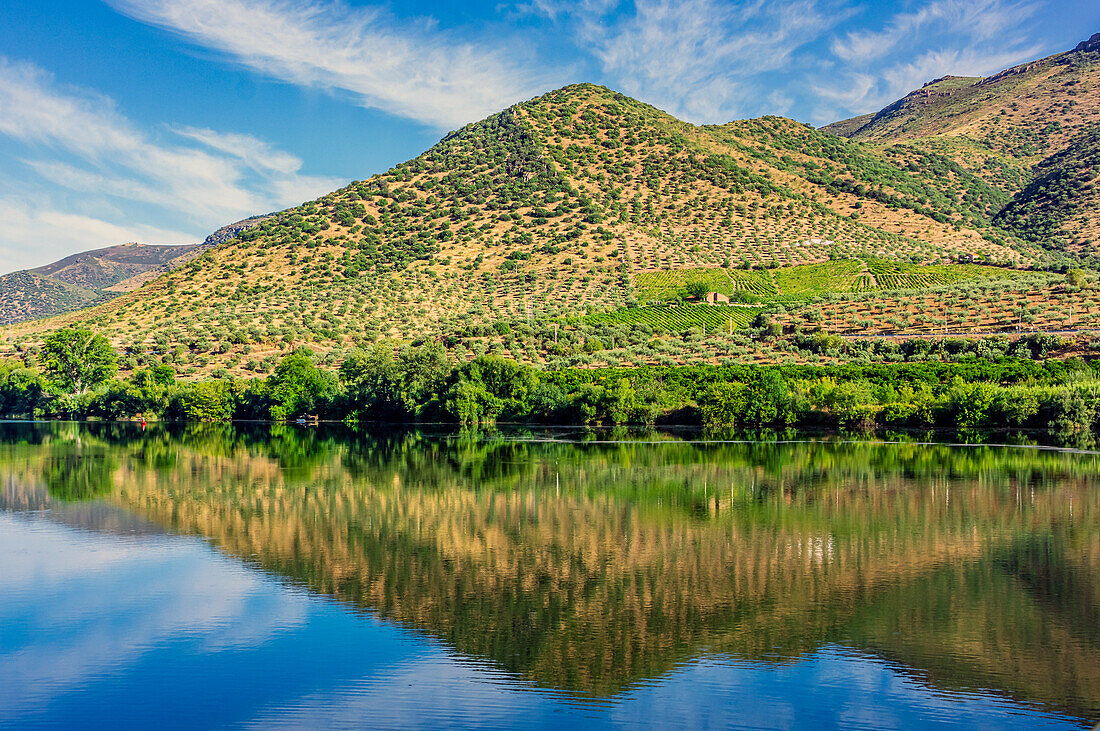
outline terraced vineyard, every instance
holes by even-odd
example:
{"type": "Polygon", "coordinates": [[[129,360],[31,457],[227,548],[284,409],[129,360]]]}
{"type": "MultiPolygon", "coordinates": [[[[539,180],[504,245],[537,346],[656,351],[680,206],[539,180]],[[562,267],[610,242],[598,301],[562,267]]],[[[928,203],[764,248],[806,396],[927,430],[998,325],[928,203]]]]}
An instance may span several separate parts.
{"type": "MultiPolygon", "coordinates": [[[[825,292],[854,291],[861,289],[859,283],[864,270],[863,262],[853,259],[849,259],[777,269],[773,271],[779,295],[790,296],[807,296],[825,292]]],[[[865,284],[862,289],[868,288],[865,284]]]]}
{"type": "Polygon", "coordinates": [[[990,279],[1008,279],[1019,275],[1019,272],[1001,268],[969,264],[921,266],[894,261],[880,260],[867,260],[867,266],[877,282],[877,289],[887,290],[896,289],[912,289],[947,285],[969,280],[990,279]]]}
{"type": "Polygon", "coordinates": [[[708,291],[731,295],[738,287],[725,270],[720,268],[692,268],[658,271],[645,271],[635,274],[635,288],[637,299],[642,302],[665,301],[689,297],[692,286],[705,286],[708,291]]]}
{"type": "Polygon", "coordinates": [[[1014,278],[989,278],[914,291],[863,293],[855,292],[791,304],[775,318],[785,326],[818,327],[840,334],[960,334],[990,332],[1043,332],[1100,327],[1100,283],[1093,278],[1082,288],[1069,286],[1064,276],[1047,273],[1020,273],[1014,278]]]}
{"type": "Polygon", "coordinates": [[[729,271],[729,275],[736,285],[737,289],[759,297],[771,297],[777,294],[776,284],[771,272],[767,270],[752,270],[734,269],[729,271]]]}
{"type": "Polygon", "coordinates": [[[615,311],[588,316],[585,321],[593,323],[634,325],[643,324],[660,331],[681,331],[703,326],[712,331],[730,329],[744,328],[761,311],[757,308],[749,307],[702,305],[685,305],[683,306],[655,306],[623,308],[615,311]]]}
{"type": "Polygon", "coordinates": [[[642,272],[635,277],[637,300],[649,303],[687,298],[693,285],[705,285],[708,291],[731,295],[741,290],[761,299],[802,300],[824,294],[938,287],[971,281],[1006,280],[1020,277],[1022,273],[1017,270],[973,264],[923,265],[879,259],[842,259],[827,262],[758,270],[700,268],[642,272]]]}

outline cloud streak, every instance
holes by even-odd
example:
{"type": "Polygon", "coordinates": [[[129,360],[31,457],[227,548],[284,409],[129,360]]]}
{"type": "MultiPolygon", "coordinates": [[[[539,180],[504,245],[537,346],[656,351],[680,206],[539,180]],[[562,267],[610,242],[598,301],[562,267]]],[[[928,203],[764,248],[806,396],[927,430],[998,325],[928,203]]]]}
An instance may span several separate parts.
{"type": "Polygon", "coordinates": [[[962,33],[973,42],[983,42],[991,40],[1006,32],[1010,31],[1039,10],[1039,4],[1028,0],[1006,3],[1001,0],[935,0],[912,12],[899,13],[892,16],[882,29],[874,31],[854,31],[834,40],[830,49],[839,58],[846,61],[866,62],[886,55],[932,29],[937,29],[943,33],[962,33]]]}
{"type": "Polygon", "coordinates": [[[632,3],[599,1],[576,4],[539,0],[527,9],[574,26],[581,41],[599,62],[610,84],[694,122],[724,122],[742,115],[774,90],[765,88],[761,75],[803,65],[798,50],[818,39],[851,14],[841,5],[820,0],[770,0],[735,4],[716,0],[636,0],[632,3]]]}
{"type": "Polygon", "coordinates": [[[0,261],[22,265],[38,263],[43,251],[100,247],[127,240],[174,243],[201,240],[203,233],[230,221],[296,204],[339,186],[338,180],[301,174],[301,160],[254,137],[186,127],[160,129],[158,134],[142,129],[120,114],[110,100],[85,90],[63,88],[37,66],[0,59],[0,134],[22,144],[20,163],[50,185],[51,195],[32,195],[30,181],[14,179],[12,169],[0,174],[0,183],[11,192],[0,203],[10,215],[0,218],[0,261]],[[121,218],[118,205],[139,204],[146,207],[140,217],[184,221],[183,232],[139,220],[113,224],[106,213],[121,218]],[[58,200],[64,191],[76,195],[77,204],[67,205],[58,200]],[[149,204],[162,210],[157,215],[148,210],[149,204]]]}
{"type": "Polygon", "coordinates": [[[349,92],[365,107],[374,108],[440,128],[457,127],[565,82],[564,77],[533,70],[522,61],[530,56],[525,46],[501,41],[475,40],[436,28],[431,21],[401,22],[379,8],[350,9],[341,4],[312,1],[292,2],[281,0],[107,0],[115,9],[140,21],[179,33],[192,42],[224,53],[249,68],[296,85],[349,92]]]}
{"type": "Polygon", "coordinates": [[[880,27],[851,31],[832,40],[830,50],[837,62],[828,74],[818,74],[811,84],[811,90],[820,100],[815,120],[822,123],[843,115],[876,111],[929,81],[947,75],[968,75],[985,76],[1042,54],[1043,46],[1029,39],[1029,22],[1043,7],[1035,0],[932,0],[912,10],[891,15],[880,27]]]}

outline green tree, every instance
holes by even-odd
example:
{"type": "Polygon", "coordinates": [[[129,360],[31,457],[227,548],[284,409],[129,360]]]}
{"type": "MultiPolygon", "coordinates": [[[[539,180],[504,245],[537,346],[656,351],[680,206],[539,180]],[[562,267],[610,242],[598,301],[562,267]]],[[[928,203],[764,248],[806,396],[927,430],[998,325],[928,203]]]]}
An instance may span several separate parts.
{"type": "Polygon", "coordinates": [[[82,394],[112,378],[118,372],[117,355],[105,337],[87,330],[65,328],[55,331],[46,337],[42,349],[42,365],[53,381],[58,387],[71,394],[82,394]]]}
{"type": "Polygon", "coordinates": [[[179,420],[195,422],[212,422],[229,421],[234,417],[235,398],[230,384],[224,381],[204,381],[189,385],[174,394],[169,409],[171,417],[179,420]]]}
{"type": "Polygon", "coordinates": [[[693,297],[701,300],[705,299],[712,289],[709,283],[705,282],[693,282],[684,287],[684,293],[689,297],[693,297]]]}
{"type": "Polygon", "coordinates": [[[1063,391],[1053,401],[1053,416],[1049,425],[1052,432],[1067,443],[1082,447],[1089,447],[1094,443],[1093,430],[1096,421],[1097,411],[1096,398],[1077,389],[1063,391]]]}
{"type": "Polygon", "coordinates": [[[492,423],[502,414],[511,418],[525,418],[531,415],[530,398],[539,386],[537,374],[531,368],[494,355],[480,357],[458,369],[453,383],[442,396],[442,406],[444,411],[464,424],[483,423],[492,423]]]}
{"type": "Polygon", "coordinates": [[[718,383],[709,387],[697,401],[702,422],[705,427],[714,428],[735,425],[744,418],[746,411],[746,387],[740,383],[718,383]]]}
{"type": "Polygon", "coordinates": [[[1075,268],[1067,271],[1065,276],[1067,284],[1073,287],[1081,288],[1087,286],[1087,276],[1083,270],[1075,268]]]}
{"type": "Polygon", "coordinates": [[[268,380],[270,403],[270,415],[273,420],[284,420],[299,415],[316,411],[327,400],[331,398],[336,390],[336,382],[334,377],[318,368],[313,360],[313,352],[308,348],[302,347],[284,357],[268,380]]]}
{"type": "Polygon", "coordinates": [[[956,425],[963,430],[976,428],[987,425],[992,422],[997,400],[997,389],[995,385],[987,382],[965,382],[959,376],[953,380],[950,392],[950,404],[954,412],[956,425]]]}
{"type": "Polygon", "coordinates": [[[377,414],[393,413],[402,410],[400,375],[391,346],[379,344],[369,351],[355,349],[350,352],[341,365],[339,372],[339,379],[345,390],[350,411],[359,412],[372,411],[377,414]]]}
{"type": "Polygon", "coordinates": [[[430,402],[439,398],[445,385],[445,381],[452,369],[441,344],[432,342],[416,347],[407,347],[402,349],[398,357],[398,369],[401,375],[401,396],[404,406],[409,413],[417,414],[430,402]]]}

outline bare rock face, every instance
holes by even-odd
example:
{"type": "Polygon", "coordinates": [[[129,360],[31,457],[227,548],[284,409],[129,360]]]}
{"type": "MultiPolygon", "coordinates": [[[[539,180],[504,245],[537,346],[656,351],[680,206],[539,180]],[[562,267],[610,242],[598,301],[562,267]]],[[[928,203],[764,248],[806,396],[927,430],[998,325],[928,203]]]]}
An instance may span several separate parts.
{"type": "Polygon", "coordinates": [[[1095,51],[1100,50],[1100,32],[1092,35],[1089,39],[1081,42],[1075,47],[1074,51],[1095,51]]]}
{"type": "Polygon", "coordinates": [[[223,226],[208,236],[200,246],[201,249],[206,249],[221,245],[234,238],[240,233],[257,225],[271,218],[271,214],[255,216],[223,226]]]}

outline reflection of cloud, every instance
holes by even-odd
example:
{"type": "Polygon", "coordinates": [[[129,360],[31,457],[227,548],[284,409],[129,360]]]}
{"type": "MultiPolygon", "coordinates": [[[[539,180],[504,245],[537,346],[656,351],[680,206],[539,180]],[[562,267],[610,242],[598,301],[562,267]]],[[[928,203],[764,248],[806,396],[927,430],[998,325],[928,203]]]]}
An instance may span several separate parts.
{"type": "Polygon", "coordinates": [[[450,655],[440,654],[418,659],[389,668],[377,677],[370,677],[334,690],[287,700],[262,712],[249,724],[253,728],[327,728],[364,725],[376,728],[426,728],[446,726],[512,727],[520,717],[533,721],[532,715],[547,710],[548,694],[527,692],[535,689],[504,672],[484,665],[461,661],[450,655]]]}
{"type": "Polygon", "coordinates": [[[835,647],[828,647],[795,661],[774,665],[717,655],[686,663],[668,674],[644,682],[610,699],[594,700],[542,688],[504,672],[439,652],[389,667],[335,689],[285,699],[263,710],[248,724],[252,728],[322,728],[345,727],[400,728],[470,727],[556,727],[579,722],[604,726],[638,728],[814,728],[912,728],[938,718],[963,727],[1022,727],[1035,723],[1036,714],[1020,715],[1021,705],[995,694],[947,691],[925,685],[893,665],[872,656],[835,647]]]}
{"type": "Polygon", "coordinates": [[[307,597],[270,587],[261,576],[227,559],[213,559],[205,545],[194,539],[158,537],[134,540],[75,532],[46,523],[21,521],[0,513],[0,554],[9,557],[0,578],[0,626],[11,627],[17,617],[20,629],[6,639],[0,662],[5,668],[5,682],[0,685],[0,723],[40,707],[91,680],[124,670],[161,644],[185,636],[201,639],[199,649],[208,653],[231,648],[259,646],[275,634],[302,623],[307,597]]]}

